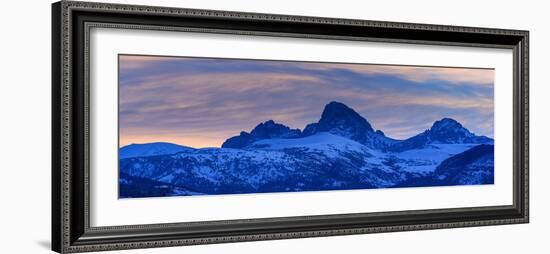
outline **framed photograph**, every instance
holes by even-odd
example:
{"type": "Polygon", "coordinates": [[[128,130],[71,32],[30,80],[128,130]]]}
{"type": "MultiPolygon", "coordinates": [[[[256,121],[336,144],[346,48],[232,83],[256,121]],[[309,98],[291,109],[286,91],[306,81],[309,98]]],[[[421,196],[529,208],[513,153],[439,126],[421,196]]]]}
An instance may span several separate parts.
{"type": "Polygon", "coordinates": [[[218,11],[63,1],[52,5],[52,102],[52,250],[64,253],[355,234],[524,223],[529,219],[528,150],[528,31],[218,11]]]}

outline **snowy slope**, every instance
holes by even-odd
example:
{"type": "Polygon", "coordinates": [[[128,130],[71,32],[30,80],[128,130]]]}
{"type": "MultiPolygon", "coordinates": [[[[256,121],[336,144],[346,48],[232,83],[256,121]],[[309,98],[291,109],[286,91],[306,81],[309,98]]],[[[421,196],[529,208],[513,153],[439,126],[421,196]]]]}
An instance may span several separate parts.
{"type": "Polygon", "coordinates": [[[269,142],[256,142],[253,146],[261,146],[262,148],[233,149],[229,148],[211,149],[201,149],[169,155],[131,158],[120,160],[120,170],[125,174],[136,177],[143,178],[165,183],[199,193],[218,194],[293,191],[349,189],[376,188],[394,185],[403,180],[404,174],[383,164],[383,159],[369,153],[370,149],[356,142],[328,134],[322,133],[302,139],[274,139],[269,142]],[[335,137],[338,141],[334,143],[328,142],[335,137]]]}
{"type": "Polygon", "coordinates": [[[333,157],[344,151],[352,152],[367,153],[374,151],[355,141],[325,132],[320,132],[308,137],[289,139],[269,139],[257,141],[245,148],[246,149],[255,149],[278,150],[297,148],[304,148],[322,152],[333,157]]]}
{"type": "Polygon", "coordinates": [[[194,149],[189,147],[163,142],[154,142],[156,143],[138,144],[133,144],[125,146],[119,149],[119,158],[122,159],[134,157],[153,156],[158,155],[173,154],[184,151],[190,151],[194,149]]]}
{"type": "MultiPolygon", "coordinates": [[[[407,183],[419,186],[434,184],[436,168],[447,159],[473,149],[471,144],[442,144],[432,145],[424,149],[418,149],[397,153],[386,153],[371,149],[359,143],[328,133],[318,133],[308,137],[296,139],[274,139],[258,141],[244,149],[220,148],[196,149],[167,155],[127,158],[120,161],[121,173],[136,178],[149,180],[166,184],[175,190],[171,193],[165,193],[165,195],[225,194],[325,190],[382,188],[398,186],[407,183]]],[[[488,163],[483,164],[487,159],[480,162],[484,165],[483,170],[487,168],[492,169],[492,164],[488,163]]],[[[132,197],[131,191],[126,191],[127,197],[132,197]]],[[[124,186],[135,189],[135,186],[124,186]]],[[[464,180],[465,183],[473,181],[464,180]]]]}
{"type": "Polygon", "coordinates": [[[439,164],[444,160],[452,156],[463,152],[477,145],[478,144],[432,144],[424,148],[408,150],[398,153],[390,153],[386,156],[395,158],[399,161],[397,163],[403,170],[408,172],[423,173],[434,171],[439,164]]]}

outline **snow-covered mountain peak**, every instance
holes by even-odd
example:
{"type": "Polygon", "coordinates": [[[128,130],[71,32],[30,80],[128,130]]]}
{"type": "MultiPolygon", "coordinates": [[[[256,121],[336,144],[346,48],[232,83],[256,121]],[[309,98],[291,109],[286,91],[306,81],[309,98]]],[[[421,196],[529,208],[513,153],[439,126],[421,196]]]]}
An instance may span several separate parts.
{"type": "Polygon", "coordinates": [[[449,118],[444,118],[440,120],[435,121],[431,128],[417,135],[391,146],[389,150],[398,152],[407,150],[423,148],[430,144],[492,144],[493,139],[483,136],[478,136],[471,132],[456,120],[449,118]]]}
{"type": "Polygon", "coordinates": [[[444,118],[436,122],[435,121],[428,134],[431,141],[437,143],[466,143],[470,139],[477,137],[467,129],[463,127],[460,123],[453,119],[449,118],[444,118]]]}
{"type": "Polygon", "coordinates": [[[242,149],[247,147],[260,140],[275,139],[291,139],[302,138],[314,135],[318,133],[329,133],[341,137],[349,139],[364,145],[371,149],[382,151],[401,151],[422,148],[429,144],[489,144],[493,142],[493,139],[483,136],[476,136],[457,121],[451,118],[444,118],[434,122],[431,128],[417,135],[405,140],[395,140],[386,136],[383,131],[379,130],[375,131],[367,120],[354,110],[341,102],[332,101],[325,106],[318,122],[309,124],[304,128],[303,132],[298,129],[292,129],[285,125],[269,120],[259,124],[250,132],[242,131],[240,135],[229,138],[222,144],[222,148],[231,148],[242,149]]]}
{"type": "Polygon", "coordinates": [[[471,134],[467,129],[462,126],[459,122],[453,119],[449,118],[444,118],[442,119],[434,122],[434,123],[430,129],[430,131],[435,133],[440,132],[461,132],[465,134],[471,134]]]}
{"type": "Polygon", "coordinates": [[[166,142],[153,142],[155,143],[137,144],[132,144],[119,148],[119,155],[120,159],[135,157],[139,157],[152,156],[174,154],[180,152],[186,152],[194,150],[194,148],[188,147],[166,142]]]}
{"type": "Polygon", "coordinates": [[[250,134],[255,137],[259,139],[268,138],[288,138],[297,137],[301,135],[301,131],[298,129],[291,129],[287,126],[277,123],[272,120],[267,121],[259,124],[252,130],[250,134]]]}
{"type": "MultiPolygon", "coordinates": [[[[308,124],[303,131],[303,136],[307,136],[322,132],[327,132],[356,141],[363,144],[370,144],[374,136],[380,136],[385,138],[384,136],[376,133],[368,121],[354,110],[342,103],[333,101],[326,105],[322,113],[320,120],[316,123],[308,124]]],[[[379,139],[375,142],[378,143],[379,139]]]]}

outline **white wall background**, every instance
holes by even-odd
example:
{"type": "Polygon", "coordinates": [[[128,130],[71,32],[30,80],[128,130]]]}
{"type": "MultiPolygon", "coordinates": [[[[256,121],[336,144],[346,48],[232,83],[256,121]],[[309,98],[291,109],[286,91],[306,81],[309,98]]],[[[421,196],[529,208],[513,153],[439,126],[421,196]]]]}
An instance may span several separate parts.
{"type": "MultiPolygon", "coordinates": [[[[531,224],[363,235],[241,243],[126,251],[120,253],[292,253],[299,252],[336,253],[345,251],[351,253],[379,252],[390,253],[506,253],[510,252],[539,253],[547,251],[547,231],[550,224],[550,203],[547,196],[550,191],[550,172],[545,162],[546,144],[550,142],[550,117],[545,109],[550,107],[550,79],[545,70],[550,68],[550,32],[545,24],[548,20],[546,1],[495,1],[464,0],[450,2],[433,0],[337,1],[297,0],[250,1],[244,0],[179,0],[118,0],[113,2],[241,11],[411,22],[521,29],[526,29],[531,31],[531,220],[531,224]]],[[[0,201],[0,253],[48,253],[50,241],[50,23],[50,0],[7,1],[2,5],[0,51],[1,70],[0,75],[0,201]]]]}

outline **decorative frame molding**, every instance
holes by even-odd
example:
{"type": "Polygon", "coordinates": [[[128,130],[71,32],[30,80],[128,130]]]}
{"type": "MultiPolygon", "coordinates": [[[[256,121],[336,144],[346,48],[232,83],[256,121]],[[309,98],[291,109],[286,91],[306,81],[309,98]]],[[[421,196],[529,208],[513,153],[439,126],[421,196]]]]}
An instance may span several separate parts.
{"type": "Polygon", "coordinates": [[[52,4],[52,250],[62,253],[66,253],[233,242],[387,232],[524,223],[529,222],[529,64],[528,31],[359,20],[190,9],[65,1],[52,4]],[[104,227],[90,227],[89,220],[88,113],[89,31],[92,27],[241,34],[250,35],[368,41],[513,49],[514,60],[514,204],[510,206],[479,207],[333,215],[308,216],[276,218],[104,227]]]}

